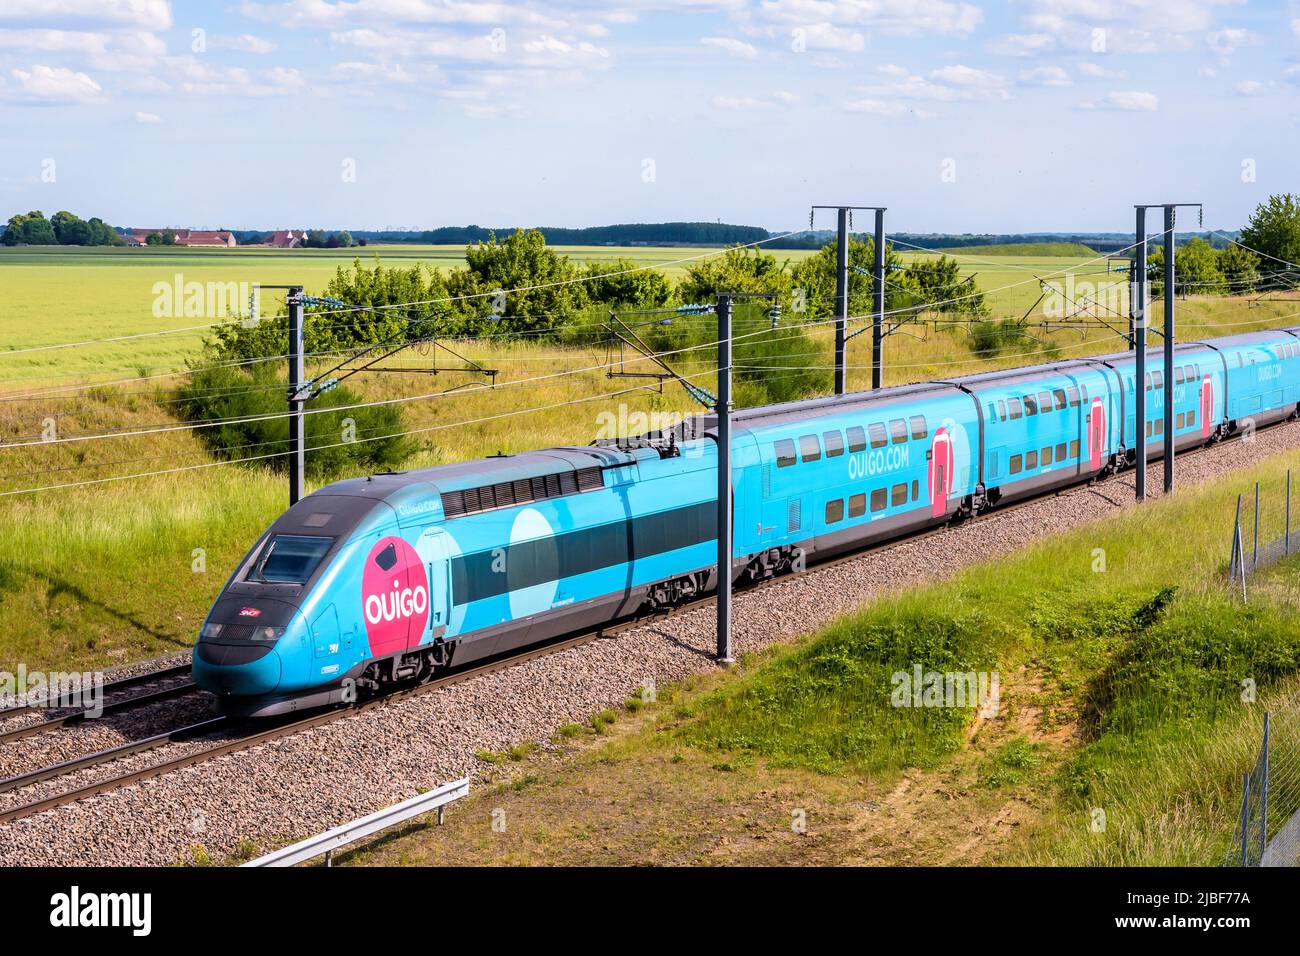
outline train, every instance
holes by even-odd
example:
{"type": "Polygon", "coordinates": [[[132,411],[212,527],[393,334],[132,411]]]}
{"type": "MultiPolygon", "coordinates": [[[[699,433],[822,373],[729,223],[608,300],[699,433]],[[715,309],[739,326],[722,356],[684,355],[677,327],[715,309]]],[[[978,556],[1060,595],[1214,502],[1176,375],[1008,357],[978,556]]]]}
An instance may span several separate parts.
{"type": "MultiPolygon", "coordinates": [[[[710,414],[642,435],[337,481],[299,500],[270,526],[231,574],[202,626],[193,652],[193,678],[231,713],[261,717],[347,702],[472,662],[651,610],[677,606],[712,591],[718,582],[716,534],[716,418],[710,414]]],[[[1171,382],[1154,355],[1143,382],[1137,382],[1132,351],[739,410],[732,415],[733,583],[768,578],[808,562],[862,548],[1132,466],[1141,440],[1152,460],[1161,456],[1167,428],[1180,451],[1300,414],[1300,332],[1300,326],[1177,344],[1171,382]],[[1146,392],[1146,421],[1137,426],[1135,400],[1138,387],[1146,392]],[[1163,396],[1172,388],[1174,418],[1166,421],[1163,396]]]]}

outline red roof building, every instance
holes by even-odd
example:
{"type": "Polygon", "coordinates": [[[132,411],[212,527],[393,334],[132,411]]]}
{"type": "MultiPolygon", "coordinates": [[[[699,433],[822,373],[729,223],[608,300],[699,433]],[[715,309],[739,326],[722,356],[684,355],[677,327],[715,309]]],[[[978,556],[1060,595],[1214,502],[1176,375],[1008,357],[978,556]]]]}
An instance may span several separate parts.
{"type": "Polygon", "coordinates": [[[160,234],[171,230],[175,235],[175,244],[182,246],[213,247],[233,247],[238,244],[231,231],[208,231],[185,229],[133,229],[130,237],[124,237],[129,245],[147,244],[148,236],[156,233],[160,234]],[[131,236],[139,242],[130,242],[131,236]]]}
{"type": "Polygon", "coordinates": [[[308,235],[306,231],[284,230],[277,230],[272,233],[266,244],[273,248],[285,248],[292,249],[306,242],[308,235]]]}

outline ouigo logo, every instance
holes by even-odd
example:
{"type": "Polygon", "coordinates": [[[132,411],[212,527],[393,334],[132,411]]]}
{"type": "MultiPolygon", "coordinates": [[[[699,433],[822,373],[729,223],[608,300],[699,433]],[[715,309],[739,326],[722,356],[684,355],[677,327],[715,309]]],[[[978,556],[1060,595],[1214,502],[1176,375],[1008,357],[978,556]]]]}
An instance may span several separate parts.
{"type": "Polygon", "coordinates": [[[367,634],[373,653],[377,655],[394,652],[418,644],[428,619],[429,603],[428,579],[423,563],[414,548],[400,537],[385,537],[375,544],[368,556],[362,578],[363,605],[367,634]]]}

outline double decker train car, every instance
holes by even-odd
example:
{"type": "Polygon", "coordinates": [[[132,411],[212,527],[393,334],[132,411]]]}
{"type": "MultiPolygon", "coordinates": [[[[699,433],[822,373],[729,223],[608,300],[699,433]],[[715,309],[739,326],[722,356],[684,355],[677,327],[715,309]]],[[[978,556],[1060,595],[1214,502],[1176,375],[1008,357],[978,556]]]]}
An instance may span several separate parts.
{"type": "MultiPolygon", "coordinates": [[[[194,679],[233,712],[263,716],[335,703],[397,683],[426,679],[440,670],[634,614],[687,601],[716,586],[716,421],[707,415],[662,433],[341,481],[321,488],[286,511],[260,538],[231,576],[202,627],[193,655],[194,679]]],[[[841,553],[1128,467],[1141,440],[1153,460],[1162,454],[1166,428],[1180,450],[1300,413],[1300,331],[1299,326],[1178,345],[1172,382],[1154,355],[1144,381],[1137,381],[1131,352],[742,410],[733,415],[733,579],[759,579],[783,572],[797,562],[841,553]],[[1136,392],[1147,395],[1145,422],[1136,422],[1136,392]],[[1165,390],[1173,389],[1174,419],[1165,421],[1165,390]]]]}

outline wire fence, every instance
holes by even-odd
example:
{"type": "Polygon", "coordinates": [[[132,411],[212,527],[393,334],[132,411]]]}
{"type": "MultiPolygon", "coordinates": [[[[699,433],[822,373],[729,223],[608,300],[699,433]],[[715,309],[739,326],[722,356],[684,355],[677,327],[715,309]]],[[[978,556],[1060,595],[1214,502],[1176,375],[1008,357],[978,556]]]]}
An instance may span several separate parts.
{"type": "Polygon", "coordinates": [[[1243,599],[1248,598],[1248,579],[1256,572],[1300,552],[1300,532],[1292,512],[1292,475],[1289,468],[1285,475],[1261,488],[1261,482],[1256,482],[1251,493],[1238,496],[1227,573],[1231,588],[1240,590],[1243,599]]]}
{"type": "Polygon", "coordinates": [[[1242,777],[1242,793],[1233,846],[1228,864],[1246,866],[1291,867],[1300,866],[1300,694],[1265,712],[1260,732],[1259,750],[1252,770],[1242,777]]]}

